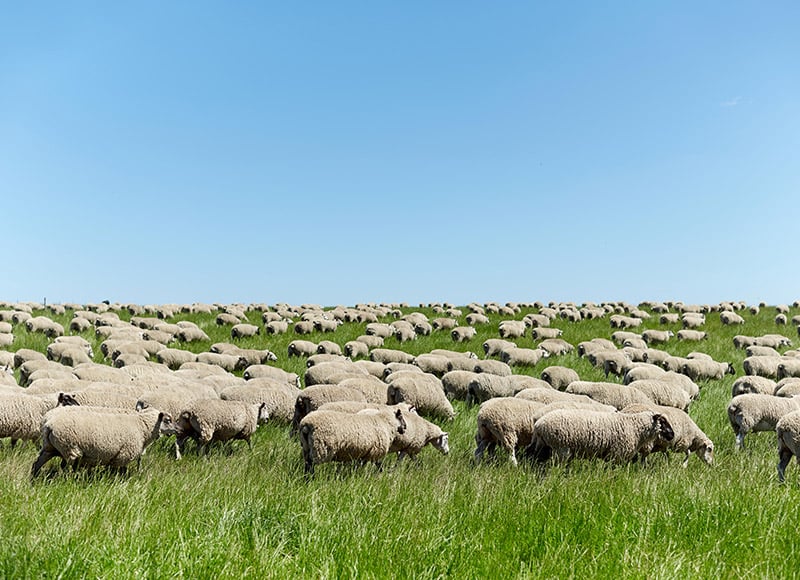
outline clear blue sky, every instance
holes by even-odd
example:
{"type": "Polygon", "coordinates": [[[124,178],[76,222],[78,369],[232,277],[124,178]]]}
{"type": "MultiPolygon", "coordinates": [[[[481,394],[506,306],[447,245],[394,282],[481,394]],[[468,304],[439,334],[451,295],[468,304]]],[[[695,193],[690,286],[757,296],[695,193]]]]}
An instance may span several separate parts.
{"type": "Polygon", "coordinates": [[[93,302],[274,302],[338,304],[380,302],[680,299],[692,303],[731,299],[777,303],[800,299],[800,269],[795,266],[800,177],[800,4],[793,2],[312,2],[185,2],[29,4],[5,6],[0,23],[0,192],[4,254],[0,299],[93,302]]]}

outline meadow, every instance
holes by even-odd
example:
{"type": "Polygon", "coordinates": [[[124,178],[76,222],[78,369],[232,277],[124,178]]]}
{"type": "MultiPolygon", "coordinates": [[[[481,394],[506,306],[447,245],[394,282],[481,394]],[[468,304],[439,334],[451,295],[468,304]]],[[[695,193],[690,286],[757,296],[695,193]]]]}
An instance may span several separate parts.
{"type": "MultiPolygon", "coordinates": [[[[742,374],[744,351],[733,348],[733,335],[781,333],[796,339],[794,326],[775,326],[773,307],[764,307],[756,316],[743,309],[744,326],[723,326],[717,313],[707,314],[708,340],[697,343],[672,340],[661,348],[679,356],[695,350],[734,364],[737,375],[700,383],[701,392],[689,413],[715,443],[715,462],[709,467],[693,456],[684,470],[679,456],[652,456],[646,465],[611,465],[597,461],[579,461],[542,470],[521,463],[517,469],[505,460],[472,464],[477,409],[455,400],[456,419],[441,426],[450,432],[450,455],[444,456],[427,447],[416,462],[386,463],[383,471],[322,465],[313,479],[304,479],[299,443],[289,436],[287,426],[268,424],[256,431],[251,452],[243,442],[213,447],[208,459],[191,452],[175,462],[171,442],[162,438],[149,449],[138,469],[133,465],[126,477],[99,471],[60,475],[31,484],[29,471],[39,449],[34,444],[0,445],[0,578],[173,578],[295,578],[299,577],[496,578],[610,577],[647,578],[794,577],[800,569],[798,490],[800,470],[794,461],[787,470],[787,483],[778,485],[775,433],[748,435],[746,451],[737,453],[725,410],[733,381],[742,374]]],[[[481,342],[498,334],[499,315],[492,315],[471,341],[455,346],[446,330],[401,345],[392,337],[384,345],[417,354],[439,347],[482,353],[481,342]]],[[[289,334],[238,340],[244,348],[268,348],[279,355],[276,365],[302,375],[305,360],[286,358],[287,344],[298,336],[289,334]]],[[[608,317],[577,322],[553,321],[570,343],[612,335],[608,317]]],[[[177,346],[197,352],[206,351],[212,343],[230,341],[230,326],[216,326],[214,314],[181,314],[167,321],[189,319],[201,326],[212,340],[177,346]]],[[[574,368],[583,380],[604,380],[602,372],[574,353],[544,360],[535,367],[514,370],[538,377],[544,367],[556,364],[574,368]]],[[[316,333],[304,338],[344,343],[365,332],[365,324],[345,323],[333,333],[316,333]]],[[[49,340],[16,324],[12,349],[31,348],[43,351],[49,340]]],[[[655,315],[639,329],[667,328],[677,332],[679,325],[660,325],[655,315]]],[[[89,330],[81,335],[95,342],[95,361],[102,362],[99,341],[89,330]]],[[[60,315],[38,310],[67,326],[73,311],[60,315]]],[[[402,312],[420,311],[434,319],[432,308],[407,307],[402,312]]],[[[534,346],[530,333],[518,346],[534,346]]],[[[251,312],[251,322],[260,323],[260,312],[251,312]]],[[[516,320],[536,309],[522,309],[516,320]]]]}

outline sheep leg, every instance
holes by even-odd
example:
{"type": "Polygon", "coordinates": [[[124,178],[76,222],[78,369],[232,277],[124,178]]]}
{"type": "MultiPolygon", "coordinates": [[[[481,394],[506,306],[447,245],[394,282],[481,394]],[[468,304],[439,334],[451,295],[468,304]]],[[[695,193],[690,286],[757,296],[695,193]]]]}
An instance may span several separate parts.
{"type": "Polygon", "coordinates": [[[691,452],[691,451],[687,449],[685,453],[685,456],[682,465],[683,469],[688,467],[689,459],[691,452]]]}
{"type": "Polygon", "coordinates": [[[477,445],[474,455],[474,459],[475,463],[479,463],[481,461],[483,454],[486,449],[489,442],[485,439],[477,437],[476,435],[477,445]]]}
{"type": "Polygon", "coordinates": [[[744,441],[745,433],[740,430],[736,435],[736,450],[740,450],[744,449],[744,441]]]}
{"type": "Polygon", "coordinates": [[[782,483],[785,481],[785,470],[791,460],[793,455],[790,449],[783,444],[783,442],[779,442],[779,458],[780,460],[777,467],[779,482],[782,483]]]}
{"type": "Polygon", "coordinates": [[[40,472],[41,468],[52,458],[59,455],[55,449],[47,448],[43,448],[40,453],[36,460],[32,466],[31,473],[31,479],[36,478],[40,472]]]}

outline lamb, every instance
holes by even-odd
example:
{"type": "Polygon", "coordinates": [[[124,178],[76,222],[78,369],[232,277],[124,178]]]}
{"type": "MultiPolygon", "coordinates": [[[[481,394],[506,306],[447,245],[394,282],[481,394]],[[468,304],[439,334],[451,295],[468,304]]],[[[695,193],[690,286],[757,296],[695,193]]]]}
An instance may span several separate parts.
{"type": "Polygon", "coordinates": [[[130,462],[141,457],[146,447],[163,434],[174,434],[177,430],[170,416],[153,409],[127,413],[112,410],[100,411],[94,408],[84,408],[79,406],[66,408],[48,416],[41,425],[42,448],[31,470],[31,477],[36,478],[45,464],[53,457],[59,456],[67,466],[75,466],[78,461],[87,465],[109,465],[123,474],[130,462]]]}
{"type": "MultiPolygon", "coordinates": [[[[441,381],[433,375],[419,374],[408,374],[393,379],[387,390],[387,403],[394,404],[405,402],[414,406],[420,415],[443,418],[451,421],[455,416],[455,412],[450,402],[447,398],[441,381]]],[[[495,376],[493,375],[479,375],[483,376],[495,376]]]]}
{"type": "Polygon", "coordinates": [[[477,332],[475,328],[471,326],[459,326],[452,329],[451,333],[451,337],[454,342],[467,342],[476,336],[477,332]]]}
{"type": "Polygon", "coordinates": [[[252,449],[251,437],[259,425],[264,423],[269,419],[265,403],[251,404],[240,401],[213,399],[199,399],[189,402],[186,408],[177,419],[177,434],[176,459],[180,459],[187,439],[192,438],[196,440],[206,456],[211,441],[225,441],[241,439],[246,441],[250,449],[252,449]]]}
{"type": "Polygon", "coordinates": [[[288,357],[307,357],[317,353],[317,344],[306,340],[292,340],[287,347],[288,357]]]}
{"type": "Polygon", "coordinates": [[[233,324],[235,325],[231,329],[231,338],[233,339],[254,337],[260,334],[260,327],[256,325],[244,323],[233,324]]]}
{"type": "Polygon", "coordinates": [[[757,393],[773,395],[776,389],[776,382],[770,378],[750,375],[746,375],[735,380],[732,386],[732,391],[731,398],[736,397],[737,395],[749,393],[757,393]]]}
{"type": "Polygon", "coordinates": [[[567,386],[565,393],[585,395],[604,404],[620,409],[631,404],[637,403],[646,404],[652,402],[650,398],[641,391],[625,386],[614,383],[593,382],[585,381],[576,381],[567,386]]]}
{"type": "Polygon", "coordinates": [[[531,443],[535,424],[534,413],[545,404],[512,397],[510,398],[494,398],[481,403],[477,416],[477,431],[475,438],[477,446],[474,455],[475,461],[479,462],[488,447],[492,452],[495,445],[500,444],[508,453],[512,464],[517,466],[516,450],[520,447],[525,447],[531,443]]]}
{"type": "Polygon", "coordinates": [[[703,432],[686,412],[669,406],[654,405],[633,405],[626,407],[619,412],[624,413],[636,413],[644,411],[650,411],[663,415],[668,421],[674,432],[674,439],[667,444],[662,440],[656,441],[651,449],[645,453],[670,450],[684,454],[684,459],[681,466],[687,468],[691,453],[695,453],[707,466],[713,463],[714,445],[710,438],[703,432]]]}
{"type": "Polygon", "coordinates": [[[713,379],[720,380],[727,374],[735,375],[735,370],[732,364],[727,362],[717,362],[712,360],[708,360],[693,358],[686,361],[681,367],[680,372],[686,375],[694,381],[713,379]]]}
{"type": "Polygon", "coordinates": [[[789,398],[758,394],[744,394],[734,397],[730,402],[727,409],[729,421],[736,437],[736,449],[744,449],[744,438],[749,432],[768,431],[774,431],[778,420],[789,412],[800,409],[800,398],[794,397],[789,398]]]}
{"type": "Polygon", "coordinates": [[[296,400],[301,391],[298,389],[283,382],[270,379],[257,379],[249,381],[244,385],[228,387],[220,393],[221,400],[235,400],[253,404],[264,404],[270,422],[275,421],[286,424],[290,424],[294,414],[296,400]]]}
{"type": "Polygon", "coordinates": [[[414,356],[399,350],[377,348],[379,349],[373,349],[370,353],[370,360],[387,364],[392,362],[396,362],[409,364],[413,364],[414,360],[414,356]]]}
{"type": "Polygon", "coordinates": [[[629,462],[639,454],[646,455],[647,451],[659,440],[670,441],[674,440],[674,432],[665,415],[648,411],[634,414],[616,413],[605,413],[600,411],[580,410],[555,410],[541,417],[536,423],[532,442],[526,450],[526,455],[534,458],[541,463],[553,456],[563,461],[568,461],[574,457],[597,458],[619,462],[629,462]]]}
{"type": "Polygon", "coordinates": [[[535,349],[525,348],[520,348],[513,346],[501,351],[500,355],[501,361],[510,366],[535,366],[543,359],[549,357],[550,353],[543,349],[539,348],[535,349]]]}
{"type": "Polygon", "coordinates": [[[580,380],[578,373],[574,370],[570,368],[561,366],[551,366],[544,369],[540,375],[542,379],[548,383],[555,389],[563,391],[572,382],[580,380]]]}
{"type": "Polygon", "coordinates": [[[375,463],[379,466],[388,453],[398,434],[403,434],[406,428],[406,421],[401,409],[373,413],[360,412],[355,414],[340,413],[333,411],[316,411],[305,416],[298,427],[306,475],[313,475],[316,465],[334,461],[338,462],[367,461],[375,463]]]}
{"type": "Polygon", "coordinates": [[[487,358],[500,355],[502,351],[508,348],[516,348],[516,343],[502,339],[488,339],[483,343],[482,347],[487,358]]]}
{"type": "Polygon", "coordinates": [[[778,442],[778,448],[779,462],[777,468],[779,480],[782,484],[785,480],[785,471],[792,457],[797,457],[800,462],[800,412],[793,411],[780,418],[776,424],[776,430],[778,442]]]}

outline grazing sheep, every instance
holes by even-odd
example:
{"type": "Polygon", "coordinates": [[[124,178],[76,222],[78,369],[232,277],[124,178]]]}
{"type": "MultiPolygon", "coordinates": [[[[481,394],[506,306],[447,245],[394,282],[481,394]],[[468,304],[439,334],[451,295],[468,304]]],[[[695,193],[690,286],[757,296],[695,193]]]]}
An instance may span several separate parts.
{"type": "Polygon", "coordinates": [[[476,462],[480,461],[487,448],[492,449],[499,444],[508,452],[511,463],[517,466],[516,450],[521,447],[526,447],[532,440],[535,422],[534,413],[545,404],[519,398],[505,397],[487,400],[480,405],[477,416],[477,431],[475,438],[477,446],[474,455],[476,462]]]}
{"type": "Polygon", "coordinates": [[[472,371],[460,370],[454,370],[444,374],[441,378],[444,391],[446,395],[449,399],[466,401],[468,392],[469,384],[478,374],[472,371]]]}
{"type": "Polygon", "coordinates": [[[152,408],[165,413],[173,417],[177,417],[186,407],[189,402],[199,398],[204,398],[201,393],[197,393],[189,389],[176,388],[174,389],[162,389],[155,391],[141,394],[134,405],[137,411],[148,408],[152,408]]]}
{"type": "Polygon", "coordinates": [[[471,326],[459,326],[451,330],[451,337],[454,342],[466,342],[470,340],[476,336],[477,332],[475,328],[471,326]]]}
{"type": "Polygon", "coordinates": [[[367,403],[366,397],[361,391],[339,385],[322,384],[320,385],[313,385],[300,391],[296,399],[294,409],[291,432],[296,433],[301,420],[308,414],[318,409],[325,403],[340,401],[351,401],[367,403]]]}
{"type": "Polygon", "coordinates": [[[501,361],[510,366],[535,366],[543,359],[549,357],[550,353],[544,349],[538,348],[536,349],[512,347],[508,347],[501,351],[500,355],[501,361]]]}
{"type": "Polygon", "coordinates": [[[733,397],[727,408],[729,421],[736,437],[736,448],[741,450],[744,446],[744,438],[749,432],[768,431],[774,431],[778,421],[783,415],[800,408],[800,398],[793,397],[789,398],[760,394],[744,394],[733,397]]]}
{"type": "Polygon", "coordinates": [[[316,411],[305,416],[300,423],[298,428],[302,450],[305,472],[309,475],[313,475],[316,465],[331,462],[351,462],[355,461],[372,462],[379,466],[388,453],[398,434],[403,434],[406,428],[406,421],[400,408],[374,413],[359,412],[355,414],[341,413],[333,411],[316,411]]]}
{"type": "Polygon", "coordinates": [[[14,446],[17,440],[37,441],[40,437],[42,420],[46,413],[57,406],[58,401],[57,395],[53,394],[38,395],[21,392],[22,393],[4,394],[0,397],[0,438],[10,437],[12,446],[14,446]]]}
{"type": "Polygon", "coordinates": [[[727,374],[735,375],[735,370],[732,364],[727,362],[718,362],[701,358],[687,359],[681,367],[680,372],[686,375],[694,381],[715,379],[720,380],[727,374]]]}
{"type": "Polygon", "coordinates": [[[705,324],[706,320],[704,315],[697,313],[686,313],[681,316],[682,324],[683,329],[695,329],[705,324]]]}
{"type": "Polygon", "coordinates": [[[641,318],[619,315],[612,315],[609,320],[611,328],[635,328],[640,326],[643,322],[641,318]]]}
{"type": "Polygon", "coordinates": [[[450,358],[442,355],[427,354],[423,354],[416,357],[414,364],[427,373],[433,374],[440,378],[453,369],[453,365],[450,358]]]}
{"type": "Polygon", "coordinates": [[[267,334],[274,334],[272,335],[284,334],[288,332],[289,322],[285,320],[275,320],[265,323],[265,330],[267,334]]]}
{"type": "Polygon", "coordinates": [[[262,378],[270,378],[284,382],[288,384],[299,388],[301,383],[298,375],[292,372],[288,372],[276,367],[272,367],[267,365],[252,365],[245,369],[242,376],[247,381],[262,378]]]}
{"type": "Polygon", "coordinates": [[[624,373],[622,384],[627,385],[636,380],[651,379],[657,379],[662,377],[667,373],[664,369],[654,364],[646,363],[642,363],[630,368],[624,373]]]}
{"type": "Polygon", "coordinates": [[[646,343],[650,344],[665,343],[669,341],[675,335],[672,331],[668,330],[665,331],[648,329],[642,332],[642,338],[646,343]]]}
{"type": "Polygon", "coordinates": [[[490,360],[483,360],[474,362],[473,369],[475,373],[484,373],[502,376],[508,376],[512,375],[512,371],[509,365],[502,361],[490,360]]]}
{"type": "Polygon", "coordinates": [[[500,322],[498,326],[499,336],[503,339],[524,338],[527,328],[524,321],[510,320],[505,320],[500,322]]]}
{"type": "Polygon", "coordinates": [[[558,338],[562,335],[563,331],[559,329],[555,328],[543,327],[534,327],[531,333],[533,340],[537,340],[552,339],[558,338]]]}
{"type": "Polygon", "coordinates": [[[79,463],[90,466],[108,465],[123,473],[131,461],[140,459],[146,447],[163,434],[175,434],[175,425],[170,416],[153,409],[146,409],[139,412],[122,412],[109,409],[88,408],[74,406],[62,408],[46,417],[41,426],[41,450],[31,469],[31,477],[36,478],[45,464],[54,457],[61,457],[66,466],[73,466],[79,463]]]}
{"type": "Polygon", "coordinates": [[[782,484],[785,480],[785,471],[792,457],[797,457],[800,462],[800,412],[793,411],[781,417],[776,424],[775,430],[777,434],[779,462],[777,468],[779,480],[782,484]]]}
{"type": "Polygon", "coordinates": [[[627,386],[612,383],[581,381],[576,381],[567,386],[565,390],[566,393],[585,395],[596,401],[621,409],[631,404],[639,403],[646,404],[652,402],[650,398],[641,391],[627,386]]]}
{"type": "Polygon", "coordinates": [[[393,327],[388,324],[382,323],[368,323],[366,326],[366,334],[379,337],[383,339],[387,338],[393,335],[394,332],[393,327]]]}
{"type": "Polygon", "coordinates": [[[490,319],[486,315],[478,313],[471,313],[466,316],[466,321],[469,326],[475,326],[479,324],[490,324],[490,319]]]}
{"type": "Polygon", "coordinates": [[[324,362],[308,367],[305,372],[304,379],[304,384],[307,386],[318,384],[336,384],[347,378],[354,377],[362,377],[367,376],[362,369],[354,366],[352,362],[342,358],[336,361],[324,362]]]}
{"type": "Polygon", "coordinates": [[[245,338],[256,337],[254,336],[260,335],[260,327],[256,325],[244,323],[238,323],[233,326],[230,333],[232,339],[245,338]]]}
{"type": "Polygon", "coordinates": [[[778,366],[784,361],[783,357],[754,356],[745,358],[743,362],[743,367],[745,374],[778,379],[778,366]]]}
{"type": "Polygon", "coordinates": [[[370,353],[370,360],[386,364],[394,362],[409,364],[413,364],[415,357],[405,352],[398,350],[378,348],[379,349],[373,349],[370,353]]]}
{"type": "Polygon", "coordinates": [[[768,334],[760,337],[756,337],[753,342],[754,345],[761,346],[768,346],[776,349],[791,346],[792,342],[789,338],[779,334],[768,334]]]}
{"type": "Polygon", "coordinates": [[[240,369],[240,358],[235,355],[231,355],[208,352],[198,353],[196,361],[200,363],[215,365],[220,367],[229,372],[233,372],[240,369]]]}
{"type": "Polygon", "coordinates": [[[627,386],[631,388],[635,388],[645,394],[651,401],[657,405],[666,406],[676,408],[686,411],[691,401],[691,398],[688,392],[679,384],[668,380],[654,379],[645,379],[634,381],[627,386]]]}
{"type": "Polygon", "coordinates": [[[359,368],[367,374],[373,376],[382,380],[385,376],[388,368],[385,364],[368,360],[360,360],[353,363],[355,367],[359,368]]]}
{"type": "Polygon", "coordinates": [[[663,415],[668,421],[674,432],[674,438],[668,443],[662,440],[655,441],[653,447],[644,454],[662,451],[666,453],[669,450],[684,454],[684,459],[681,466],[687,468],[691,453],[693,453],[709,466],[713,463],[714,446],[712,440],[703,432],[686,412],[672,407],[653,404],[651,405],[633,405],[626,407],[619,412],[624,413],[637,413],[645,411],[649,411],[663,415]]]}
{"type": "Polygon", "coordinates": [[[288,357],[307,357],[317,353],[317,344],[306,340],[292,340],[287,347],[288,357]]]}
{"type": "Polygon", "coordinates": [[[509,376],[503,376],[488,374],[477,374],[470,382],[467,389],[466,403],[469,405],[481,403],[495,397],[512,397],[521,389],[513,382],[509,376]]]}
{"type": "Polygon", "coordinates": [[[444,455],[449,454],[449,434],[433,423],[420,416],[415,412],[404,412],[403,416],[406,422],[406,427],[403,433],[399,433],[390,448],[391,452],[398,452],[398,463],[407,456],[414,460],[424,447],[430,444],[444,455]]]}
{"type": "Polygon", "coordinates": [[[458,324],[457,320],[453,318],[439,317],[441,318],[436,318],[431,321],[432,326],[435,331],[440,330],[451,330],[455,328],[458,324]]]}
{"type": "Polygon", "coordinates": [[[512,348],[516,348],[516,343],[502,339],[487,339],[482,346],[486,358],[500,355],[505,349],[512,348]]]}
{"type": "Polygon", "coordinates": [[[781,397],[791,397],[800,394],[800,378],[792,377],[782,379],[777,383],[773,395],[781,397]]]}
{"type": "MultiPolygon", "coordinates": [[[[353,377],[345,379],[337,383],[339,385],[343,387],[353,389],[362,393],[368,403],[382,404],[386,404],[388,397],[388,385],[379,379],[371,375],[362,375],[364,376],[353,377]]],[[[398,377],[404,376],[402,371],[397,373],[392,373],[388,379],[390,384],[392,380],[397,380],[398,377]]]]}
{"type": "Polygon", "coordinates": [[[340,356],[342,355],[342,348],[336,343],[332,341],[326,340],[321,340],[317,346],[317,353],[322,354],[330,354],[340,356]]]}
{"type": "Polygon", "coordinates": [[[364,343],[368,348],[372,349],[377,348],[381,348],[384,344],[384,339],[378,336],[368,335],[360,335],[354,340],[364,343]]]}
{"type": "Polygon", "coordinates": [[[734,312],[730,311],[721,311],[720,314],[720,322],[724,325],[740,325],[745,323],[744,318],[734,312]]]}
{"type": "Polygon", "coordinates": [[[240,401],[215,399],[197,399],[188,403],[186,408],[177,419],[176,459],[180,459],[185,447],[186,442],[190,437],[197,442],[204,454],[208,454],[208,447],[212,441],[224,441],[244,439],[252,450],[251,437],[259,425],[265,423],[268,419],[266,404],[251,404],[240,401]]]}
{"type": "Polygon", "coordinates": [[[552,455],[562,461],[568,461],[574,457],[609,460],[619,462],[631,462],[639,453],[644,457],[658,440],[670,441],[674,440],[674,431],[664,415],[648,411],[634,414],[610,413],[582,409],[576,410],[554,410],[540,418],[536,423],[532,442],[526,450],[526,454],[540,462],[547,461],[552,455]]]}
{"type": "Polygon", "coordinates": [[[68,396],[72,398],[73,404],[84,406],[135,409],[137,404],[137,397],[126,393],[107,389],[98,388],[79,391],[71,393],[59,393],[59,402],[61,405],[61,396],[68,396]]]}
{"type": "Polygon", "coordinates": [[[318,318],[313,321],[313,325],[314,329],[320,332],[334,332],[342,323],[342,321],[334,319],[332,320],[324,318],[318,318]]]}
{"type": "Polygon", "coordinates": [[[294,324],[294,332],[297,334],[304,335],[311,334],[314,330],[314,322],[306,320],[302,320],[294,324]]]}
{"type": "Polygon", "coordinates": [[[700,341],[704,340],[708,338],[708,333],[704,331],[700,331],[688,329],[683,329],[678,331],[677,336],[678,340],[685,341],[700,341]]]}
{"type": "Polygon", "coordinates": [[[269,379],[254,379],[243,385],[232,386],[223,390],[220,394],[221,400],[234,400],[252,404],[265,405],[265,409],[271,423],[275,421],[285,424],[290,424],[294,414],[296,400],[301,391],[297,388],[280,381],[269,379]]]}
{"type": "MultiPolygon", "coordinates": [[[[395,404],[404,402],[414,406],[419,414],[426,417],[443,418],[451,421],[455,416],[455,412],[450,402],[446,397],[441,380],[432,375],[417,373],[410,373],[394,378],[389,385],[387,392],[387,404],[395,404]]],[[[496,376],[494,375],[479,375],[483,376],[496,376]]]]}
{"type": "Polygon", "coordinates": [[[561,366],[551,366],[544,369],[541,374],[541,379],[547,382],[555,389],[562,391],[571,383],[580,380],[578,373],[574,370],[570,368],[561,366]]]}
{"type": "Polygon", "coordinates": [[[751,375],[746,375],[735,380],[732,386],[732,398],[742,394],[752,393],[756,393],[773,395],[776,390],[776,382],[770,378],[751,375]]]}
{"type": "Polygon", "coordinates": [[[363,342],[356,340],[345,342],[344,349],[344,355],[352,359],[368,357],[369,353],[369,347],[363,342]]]}
{"type": "Polygon", "coordinates": [[[675,313],[665,313],[660,315],[659,319],[659,323],[663,325],[670,324],[676,324],[680,322],[680,318],[679,314],[675,313]]]}
{"type": "Polygon", "coordinates": [[[557,338],[555,339],[546,339],[539,343],[537,348],[542,349],[549,353],[552,356],[564,355],[572,352],[575,348],[573,345],[562,339],[557,338]]]}

